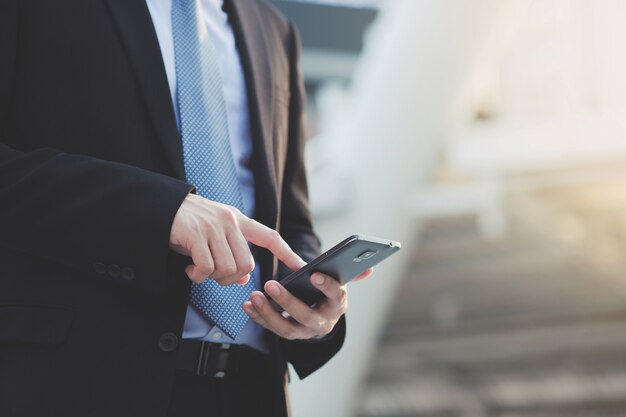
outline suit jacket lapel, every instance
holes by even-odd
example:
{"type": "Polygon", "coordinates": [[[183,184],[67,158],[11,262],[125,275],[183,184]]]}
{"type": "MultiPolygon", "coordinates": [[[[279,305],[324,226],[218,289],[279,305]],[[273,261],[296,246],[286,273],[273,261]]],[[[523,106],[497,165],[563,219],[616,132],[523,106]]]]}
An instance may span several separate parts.
{"type": "Polygon", "coordinates": [[[225,0],[225,9],[228,14],[235,36],[247,84],[252,136],[254,151],[254,167],[256,183],[257,205],[257,220],[272,228],[276,226],[278,199],[276,180],[276,167],[274,158],[273,127],[273,94],[270,62],[268,58],[270,49],[266,43],[266,31],[262,26],[263,22],[255,1],[247,0],[225,0]]]}
{"type": "Polygon", "coordinates": [[[171,169],[175,176],[180,179],[185,179],[182,145],[177,127],[165,70],[158,41],[147,6],[144,0],[105,0],[108,4],[112,15],[117,25],[135,71],[138,82],[156,130],[157,136],[163,147],[171,169]]]}
{"type": "MultiPolygon", "coordinates": [[[[276,180],[276,168],[274,159],[273,126],[273,85],[271,75],[271,68],[263,23],[255,2],[250,0],[225,0],[225,6],[234,32],[242,63],[247,85],[252,136],[254,151],[254,165],[257,193],[257,219],[270,227],[275,227],[278,208],[278,198],[276,180]]],[[[103,0],[108,4],[135,70],[136,76],[158,136],[175,176],[181,179],[185,179],[182,144],[177,127],[165,70],[158,41],[145,0],[103,0]]]]}

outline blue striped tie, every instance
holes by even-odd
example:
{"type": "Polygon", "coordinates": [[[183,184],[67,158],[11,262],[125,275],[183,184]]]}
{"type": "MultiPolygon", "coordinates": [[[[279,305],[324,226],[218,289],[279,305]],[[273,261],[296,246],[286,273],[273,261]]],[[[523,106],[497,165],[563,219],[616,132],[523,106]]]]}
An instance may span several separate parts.
{"type": "MultiPolygon", "coordinates": [[[[203,20],[200,0],[174,0],[172,10],[172,26],[175,56],[177,87],[177,97],[183,148],[185,170],[188,181],[196,186],[197,193],[204,198],[230,205],[243,211],[243,202],[230,145],[227,115],[222,83],[215,51],[211,43],[203,20]]],[[[200,284],[192,284],[191,304],[207,319],[219,327],[234,340],[249,319],[240,306],[255,288],[253,277],[245,286],[235,285],[224,287],[209,279],[200,284]]]]}

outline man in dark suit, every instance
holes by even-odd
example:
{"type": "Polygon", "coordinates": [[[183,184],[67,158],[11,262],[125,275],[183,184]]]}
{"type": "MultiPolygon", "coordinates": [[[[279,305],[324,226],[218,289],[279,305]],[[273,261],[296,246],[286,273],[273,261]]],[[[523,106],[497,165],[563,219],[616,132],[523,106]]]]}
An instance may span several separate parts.
{"type": "Polygon", "coordinates": [[[164,416],[287,416],[286,363],[291,362],[300,377],[307,376],[328,361],[341,347],[345,332],[346,292],[336,281],[316,273],[311,280],[328,298],[314,309],[302,304],[271,279],[278,274],[277,257],[294,270],[319,254],[319,243],[311,228],[304,165],[303,83],[298,66],[298,37],[292,25],[263,0],[217,0],[0,0],[0,417],[164,416]],[[271,308],[263,289],[290,313],[287,319],[271,308]],[[206,151],[217,143],[223,153],[206,151]],[[236,301],[243,292],[247,302],[236,301]]]}

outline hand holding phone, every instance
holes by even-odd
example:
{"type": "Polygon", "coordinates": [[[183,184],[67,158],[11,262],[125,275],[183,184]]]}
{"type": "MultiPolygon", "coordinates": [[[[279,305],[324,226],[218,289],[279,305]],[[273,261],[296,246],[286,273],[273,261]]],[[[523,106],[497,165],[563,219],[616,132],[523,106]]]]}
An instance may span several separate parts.
{"type": "MultiPolygon", "coordinates": [[[[299,270],[294,272],[283,279],[280,282],[288,291],[308,305],[312,305],[324,299],[324,294],[312,285],[310,281],[311,275],[316,272],[321,272],[335,279],[341,283],[345,284],[398,251],[402,247],[399,242],[360,235],[352,235],[312,261],[299,270]]],[[[275,308],[281,310],[280,306],[272,301],[275,308]]]]}
{"type": "Polygon", "coordinates": [[[279,283],[271,280],[264,284],[264,288],[271,296],[255,290],[250,296],[250,300],[244,302],[242,307],[248,316],[258,324],[282,338],[290,340],[308,339],[324,337],[332,332],[347,308],[345,288],[341,285],[357,277],[367,277],[370,268],[399,250],[400,243],[381,239],[355,235],[346,239],[299,270],[289,275],[279,283]],[[316,271],[330,277],[321,282],[312,283],[312,276],[316,271]],[[283,305],[286,312],[279,306],[283,305]]]}

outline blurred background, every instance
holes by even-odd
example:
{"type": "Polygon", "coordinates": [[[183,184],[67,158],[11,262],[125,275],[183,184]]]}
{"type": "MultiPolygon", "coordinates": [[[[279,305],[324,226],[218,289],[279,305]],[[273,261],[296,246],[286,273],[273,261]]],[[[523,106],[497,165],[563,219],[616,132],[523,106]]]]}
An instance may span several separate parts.
{"type": "Polygon", "coordinates": [[[349,287],[348,337],[342,351],[325,368],[301,382],[291,372],[294,417],[609,417],[626,415],[626,84],[626,0],[358,0],[272,1],[300,27],[303,45],[302,66],[307,85],[310,139],[307,151],[311,198],[318,231],[326,249],[354,232],[401,240],[404,250],[379,267],[373,278],[349,287]]]}

